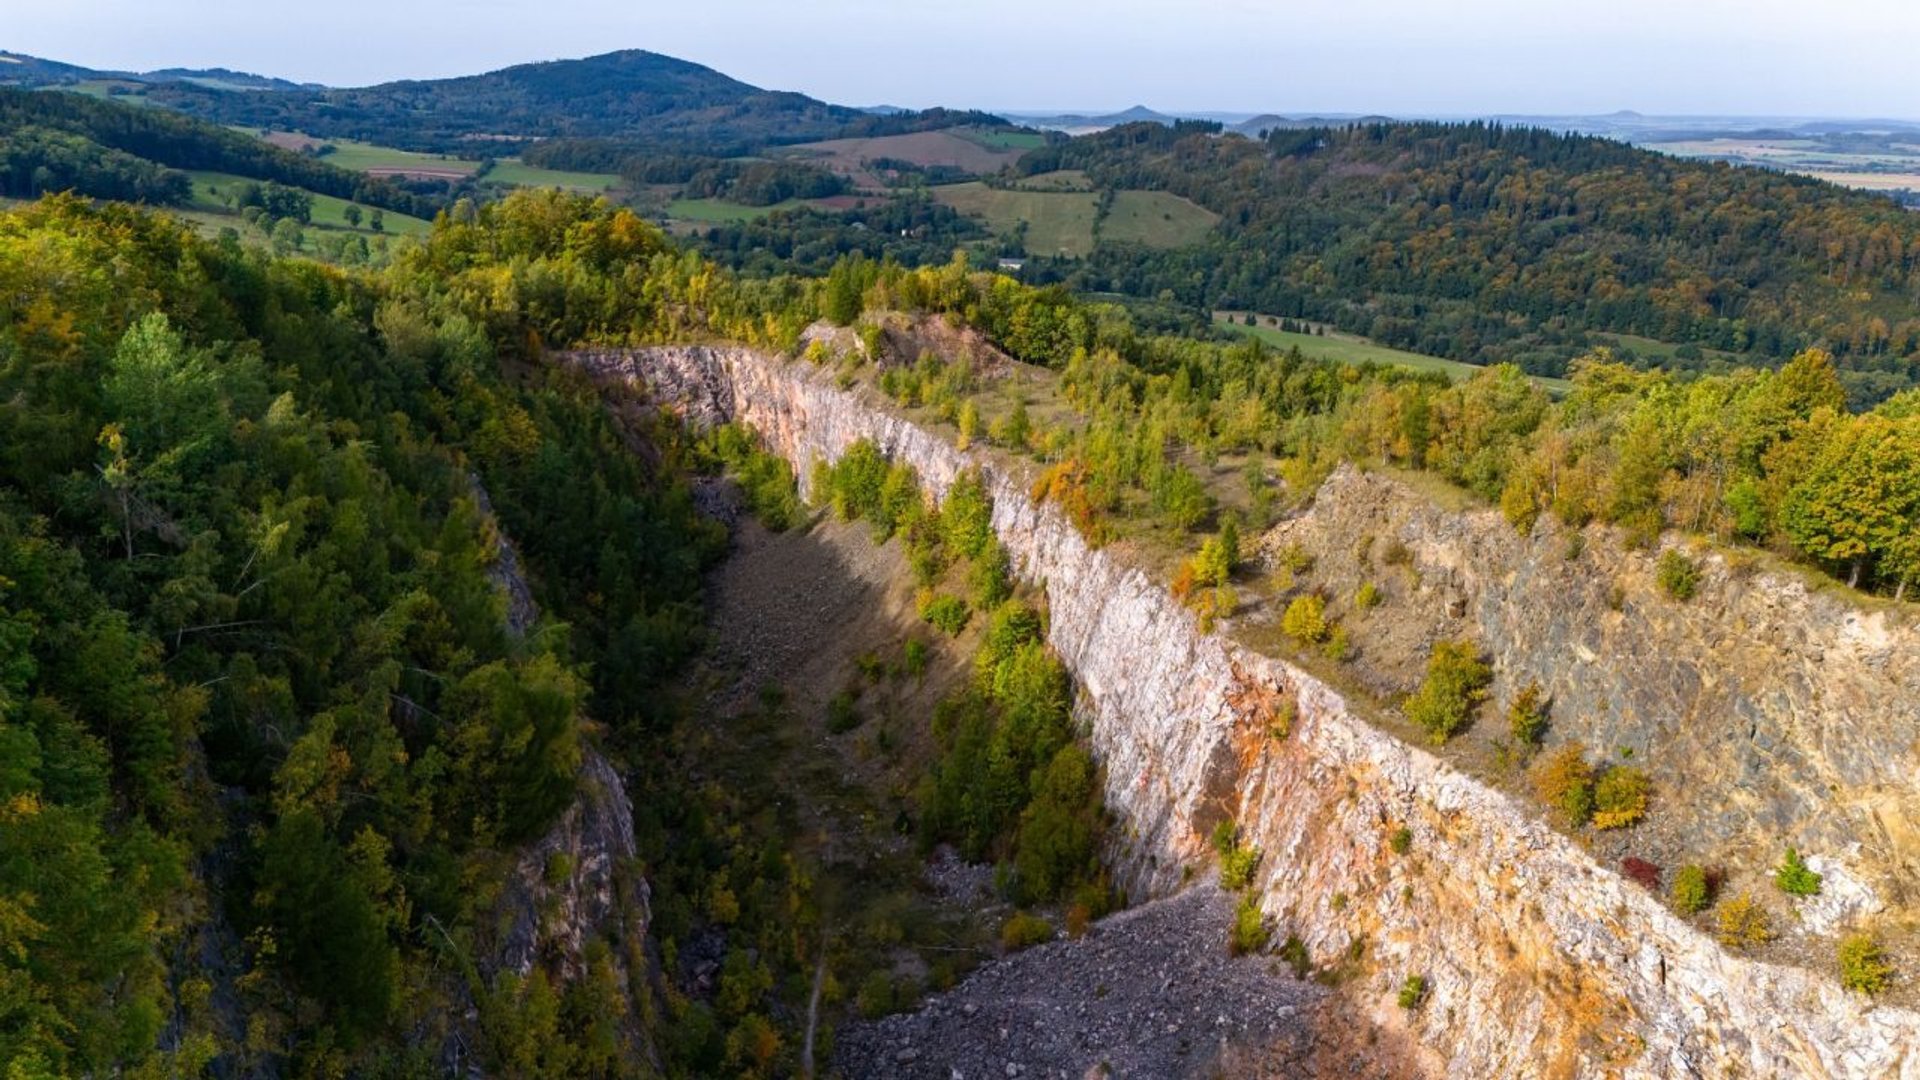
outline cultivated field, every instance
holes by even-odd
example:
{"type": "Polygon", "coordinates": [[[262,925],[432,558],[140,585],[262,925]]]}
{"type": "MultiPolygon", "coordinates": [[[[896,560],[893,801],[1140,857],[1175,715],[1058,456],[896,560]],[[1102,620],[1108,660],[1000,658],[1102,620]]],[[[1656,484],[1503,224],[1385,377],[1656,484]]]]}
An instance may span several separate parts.
{"type": "Polygon", "coordinates": [[[1116,194],[1111,208],[1100,224],[1099,242],[1133,243],[1161,249],[1177,248],[1200,242],[1218,221],[1218,215],[1182,197],[1165,192],[1121,191],[1116,194]]]}
{"type": "Polygon", "coordinates": [[[1840,151],[1811,139],[1720,138],[1646,143],[1647,147],[1681,156],[1764,166],[1815,177],[1835,184],[1875,191],[1920,190],[1920,144],[1889,142],[1884,149],[1861,152],[1840,151]]]}
{"type": "Polygon", "coordinates": [[[978,217],[995,233],[1011,232],[1022,222],[1027,223],[1026,250],[1033,255],[1060,255],[1083,258],[1094,249],[1094,224],[1097,212],[1097,196],[1090,192],[1047,192],[993,189],[977,182],[936,187],[932,193],[937,200],[965,214],[978,217]]]}

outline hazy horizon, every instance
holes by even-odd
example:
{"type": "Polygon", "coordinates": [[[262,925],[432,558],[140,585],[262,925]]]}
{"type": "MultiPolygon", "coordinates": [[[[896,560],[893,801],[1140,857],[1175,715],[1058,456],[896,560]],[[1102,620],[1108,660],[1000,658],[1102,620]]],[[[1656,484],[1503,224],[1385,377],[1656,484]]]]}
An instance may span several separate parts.
{"type": "Polygon", "coordinates": [[[343,0],[323,14],[289,4],[218,0],[74,0],[12,13],[0,48],[95,68],[222,67],[337,86],[472,74],[516,64],[639,48],[688,59],[767,89],[795,90],[841,104],[1102,113],[1142,104],[1167,112],[1377,113],[1414,116],[1601,115],[1623,110],[1659,115],[1920,119],[1920,99],[1906,82],[1907,43],[1920,38],[1920,8],[1894,0],[1841,0],[1817,10],[1786,0],[1698,0],[1682,10],[1648,0],[1551,12],[1525,0],[1480,0],[1446,12],[1411,0],[1301,0],[1282,12],[1250,0],[1034,4],[984,0],[966,9],[928,6],[911,10],[876,0],[824,0],[810,5],[734,0],[643,11],[606,0],[550,0],[532,21],[514,0],[424,0],[407,6],[343,0]]]}

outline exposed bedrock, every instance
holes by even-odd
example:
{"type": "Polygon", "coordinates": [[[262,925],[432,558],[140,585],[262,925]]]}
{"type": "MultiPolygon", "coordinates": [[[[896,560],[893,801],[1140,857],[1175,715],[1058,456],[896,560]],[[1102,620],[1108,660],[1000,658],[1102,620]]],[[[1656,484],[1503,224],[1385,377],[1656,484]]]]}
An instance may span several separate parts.
{"type": "Polygon", "coordinates": [[[836,387],[830,371],[741,348],[674,347],[571,354],[567,359],[604,379],[637,380],[696,422],[737,419],[755,427],[805,478],[814,459],[831,460],[861,437],[914,467],[937,495],[965,468],[980,466],[995,500],[994,527],[1026,577],[1045,585],[1052,643],[1077,679],[1087,739],[1104,766],[1108,801],[1118,821],[1112,863],[1136,901],[1172,894],[1208,856],[1207,833],[1229,815],[1264,853],[1256,886],[1281,935],[1298,934],[1320,966],[1346,965],[1358,1000],[1382,1003],[1408,974],[1424,975],[1430,996],[1409,1018],[1413,1034],[1433,1052],[1434,1070],[1456,1076],[1641,1076],[1920,1077],[1920,1015],[1847,993],[1826,976],[1732,955],[1538,819],[1531,808],[1369,724],[1340,693],[1301,668],[1205,633],[1159,584],[1109,551],[1091,549],[1060,512],[1031,500],[1027,466],[992,454],[965,451],[894,414],[875,394],[836,387]],[[1413,834],[1409,854],[1393,855],[1388,837],[1403,826],[1413,834]],[[1270,730],[1290,700],[1298,714],[1284,738],[1270,730]]]}

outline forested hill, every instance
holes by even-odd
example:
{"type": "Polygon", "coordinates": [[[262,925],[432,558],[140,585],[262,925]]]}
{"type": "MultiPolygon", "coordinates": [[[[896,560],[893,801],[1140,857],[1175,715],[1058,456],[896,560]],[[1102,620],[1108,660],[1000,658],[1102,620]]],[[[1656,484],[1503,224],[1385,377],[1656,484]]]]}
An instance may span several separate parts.
{"type": "Polygon", "coordinates": [[[1084,168],[1103,189],[1151,188],[1177,192],[1222,215],[1222,226],[1204,246],[1165,253],[1102,247],[1076,284],[1151,296],[1168,290],[1187,303],[1322,320],[1399,347],[1472,362],[1515,361],[1530,372],[1557,375],[1588,345],[1587,333],[1604,330],[1696,346],[1679,363],[1699,366],[1698,348],[1779,359],[1816,344],[1836,354],[1855,402],[1864,404],[1920,379],[1920,217],[1883,198],[1781,173],[1681,160],[1597,138],[1487,125],[1427,123],[1275,131],[1264,141],[1219,136],[1211,124],[1135,125],[1035,151],[1020,162],[1024,174],[1084,168]]]}
{"type": "Polygon", "coordinates": [[[434,81],[402,81],[365,88],[238,92],[178,81],[153,88],[147,96],[157,103],[222,123],[299,130],[324,138],[359,138],[425,150],[473,150],[476,144],[509,146],[549,138],[614,138],[642,145],[688,147],[711,153],[848,135],[910,131],[929,124],[948,126],[956,121],[942,114],[878,116],[793,93],[762,90],[698,64],[645,51],[629,50],[589,58],[520,65],[485,74],[434,81]]]}
{"type": "Polygon", "coordinates": [[[432,217],[440,202],[411,193],[392,182],[338,168],[312,157],[293,153],[238,132],[164,110],[146,109],[71,93],[0,87],[0,195],[22,198],[69,190],[92,197],[166,205],[186,201],[191,183],[183,170],[205,170],[283,184],[416,216],[432,217]]]}

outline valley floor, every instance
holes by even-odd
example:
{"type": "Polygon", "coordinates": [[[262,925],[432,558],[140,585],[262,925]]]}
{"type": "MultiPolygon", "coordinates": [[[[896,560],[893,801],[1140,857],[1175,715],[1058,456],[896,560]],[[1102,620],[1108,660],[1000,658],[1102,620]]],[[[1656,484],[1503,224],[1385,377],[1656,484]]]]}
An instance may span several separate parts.
{"type": "Polygon", "coordinates": [[[1404,1037],[1352,1013],[1353,1005],[1334,989],[1292,977],[1284,962],[1270,954],[1227,956],[1226,941],[1236,899],[1210,881],[1101,921],[1080,939],[1053,941],[983,968],[952,991],[915,1010],[841,1032],[834,1064],[850,1080],[1010,1077],[1052,1078],[1321,1077],[1361,1078],[1406,1076],[1418,1072],[1416,1053],[1404,1037]]]}

